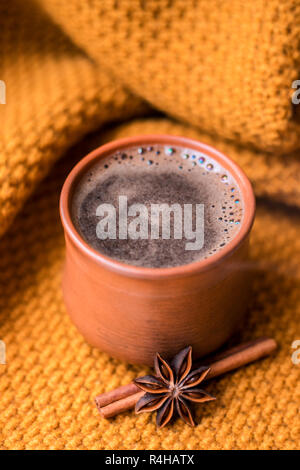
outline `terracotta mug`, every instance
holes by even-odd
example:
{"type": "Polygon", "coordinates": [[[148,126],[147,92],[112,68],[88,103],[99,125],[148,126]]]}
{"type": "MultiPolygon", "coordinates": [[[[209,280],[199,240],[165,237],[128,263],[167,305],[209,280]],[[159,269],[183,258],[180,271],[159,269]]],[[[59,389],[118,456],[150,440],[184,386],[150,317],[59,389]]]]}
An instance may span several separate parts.
{"type": "Polygon", "coordinates": [[[246,175],[235,163],[222,153],[203,143],[183,137],[163,135],[148,135],[127,138],[109,143],[93,151],[76,165],[67,178],[62,189],[60,203],[60,213],[65,234],[66,248],[66,258],[63,276],[63,294],[67,310],[77,328],[90,344],[116,357],[135,363],[153,364],[153,357],[157,351],[168,358],[187,345],[192,345],[195,358],[205,355],[221,346],[232,334],[240,322],[245,311],[250,293],[249,274],[245,268],[248,251],[249,234],[253,223],[255,211],[255,199],[251,185],[246,175]],[[70,212],[70,207],[74,188],[84,172],[98,160],[116,151],[133,146],[146,146],[154,143],[179,146],[204,152],[222,165],[235,179],[241,191],[244,203],[244,216],[240,229],[236,235],[223,249],[207,258],[190,264],[167,268],[145,268],[121,263],[97,252],[86,243],[76,230],[73,224],[70,212]]]}

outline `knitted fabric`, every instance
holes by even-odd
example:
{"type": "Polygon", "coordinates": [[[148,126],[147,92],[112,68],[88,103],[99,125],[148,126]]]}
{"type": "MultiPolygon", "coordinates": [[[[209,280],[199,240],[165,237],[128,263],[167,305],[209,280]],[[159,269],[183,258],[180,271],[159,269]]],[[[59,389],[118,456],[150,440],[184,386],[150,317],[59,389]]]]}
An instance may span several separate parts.
{"type": "Polygon", "coordinates": [[[29,1],[14,0],[0,3],[0,40],[1,46],[0,79],[6,83],[6,105],[0,105],[1,130],[0,151],[0,234],[4,232],[26,198],[32,191],[38,182],[47,174],[53,163],[69,145],[77,140],[89,130],[96,129],[101,123],[121,119],[147,111],[147,107],[137,98],[127,92],[100,69],[81,51],[29,1]]]}
{"type": "Polygon", "coordinates": [[[299,78],[300,62],[300,2],[296,0],[253,0],[249,1],[229,0],[100,0],[85,2],[81,0],[38,0],[78,45],[88,52],[93,59],[136,93],[159,109],[211,133],[254,145],[263,149],[282,153],[300,146],[300,117],[292,106],[290,93],[293,81],[299,78]]]}
{"type": "MultiPolygon", "coordinates": [[[[300,222],[299,151],[283,157],[265,152],[270,146],[285,146],[292,142],[291,122],[285,121],[284,133],[277,133],[277,119],[273,122],[276,139],[270,140],[268,120],[275,108],[266,102],[269,111],[259,118],[265,119],[266,145],[263,151],[240,145],[240,140],[249,141],[251,123],[257,125],[256,111],[245,120],[244,109],[230,103],[232,122],[219,126],[226,107],[213,111],[211,120],[201,121],[203,129],[219,132],[219,137],[212,137],[197,128],[165,118],[136,118],[126,123],[100,128],[105,123],[151,112],[144,101],[126,89],[126,85],[159,108],[199,126],[187,111],[189,96],[199,98],[208,91],[194,78],[188,83],[177,76],[178,98],[176,112],[169,107],[173,101],[169,79],[161,82],[162,88],[153,83],[153,99],[149,101],[150,84],[144,83],[145,93],[120,77],[116,80],[96,60],[101,48],[95,38],[93,62],[90,44],[80,50],[51,20],[29,1],[14,0],[0,4],[0,33],[2,57],[0,64],[0,78],[7,84],[7,105],[0,105],[1,128],[0,175],[0,216],[2,237],[0,247],[0,339],[6,343],[7,365],[0,364],[0,449],[296,449],[300,442],[299,409],[300,396],[299,381],[300,366],[292,363],[292,342],[299,338],[300,222]],[[258,201],[257,215],[251,243],[251,258],[255,276],[254,295],[245,321],[234,339],[235,343],[265,335],[276,338],[280,347],[275,355],[208,383],[206,389],[218,399],[197,409],[198,426],[192,429],[181,422],[157,431],[152,414],[137,415],[130,411],[109,421],[101,419],[93,403],[95,395],[131,381],[136,376],[146,373],[148,369],[116,360],[88,345],[72,324],[65,310],[61,294],[61,272],[65,249],[63,235],[58,215],[58,199],[61,186],[70,168],[89,150],[109,140],[130,135],[153,132],[187,135],[209,143],[224,151],[242,166],[252,180],[258,201]],[[237,112],[240,123],[247,122],[246,131],[238,135],[233,121],[237,112]],[[96,129],[100,130],[82,140],[83,134],[96,129]],[[225,135],[236,139],[234,143],[221,139],[225,135]]],[[[163,6],[150,18],[164,18],[168,10],[174,25],[187,37],[181,22],[192,23],[191,11],[180,2],[156,2],[163,6]]],[[[65,8],[64,22],[72,25],[76,15],[84,19],[87,6],[102,5],[105,12],[109,2],[82,2],[82,13],[74,1],[60,2],[65,8]]],[[[253,29],[263,30],[265,26],[258,20],[262,8],[269,19],[275,7],[283,13],[292,2],[270,2],[268,7],[253,7],[253,29]]],[[[280,60],[294,64],[294,55],[287,54],[280,60]]],[[[214,49],[207,38],[205,48],[208,57],[214,49]]],[[[263,129],[254,143],[264,144],[263,129]]],[[[145,32],[143,38],[146,50],[151,39],[145,32]]],[[[133,18],[127,14],[127,32],[133,18]]],[[[54,1],[48,0],[46,5],[51,11],[54,1]]],[[[119,4],[121,18],[122,6],[130,2],[114,2],[119,4]]],[[[234,98],[222,89],[229,102],[234,98]]],[[[145,14],[141,7],[133,16],[145,14]]],[[[96,14],[89,28],[99,19],[96,14]]],[[[239,2],[227,2],[234,8],[239,2]]],[[[117,27],[111,37],[121,32],[117,27]]],[[[249,36],[246,23],[244,37],[249,36]]],[[[57,2],[57,17],[61,10],[57,2]]],[[[133,60],[131,76],[136,65],[133,60]]],[[[152,79],[156,81],[155,67],[152,79]]],[[[164,76],[162,67],[159,80],[164,76]]],[[[106,62],[112,61],[111,53],[106,62]]]]}

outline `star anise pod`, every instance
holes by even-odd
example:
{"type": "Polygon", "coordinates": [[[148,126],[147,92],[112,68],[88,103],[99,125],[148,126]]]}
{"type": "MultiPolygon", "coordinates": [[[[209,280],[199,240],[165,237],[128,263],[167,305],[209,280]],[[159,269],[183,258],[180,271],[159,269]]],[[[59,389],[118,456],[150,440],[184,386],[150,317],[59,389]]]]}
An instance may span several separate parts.
{"type": "Polygon", "coordinates": [[[191,407],[192,403],[203,403],[216,399],[199,387],[200,383],[204,380],[211,368],[203,366],[197,368],[191,371],[192,365],[192,348],[190,345],[178,353],[173,359],[170,364],[157,353],[154,361],[155,376],[149,375],[135,379],[134,382],[139,388],[146,392],[138,401],[135,408],[136,413],[157,411],[156,423],[158,427],[164,427],[171,419],[173,415],[177,413],[184,422],[191,426],[195,426],[195,422],[192,414],[191,407]]]}

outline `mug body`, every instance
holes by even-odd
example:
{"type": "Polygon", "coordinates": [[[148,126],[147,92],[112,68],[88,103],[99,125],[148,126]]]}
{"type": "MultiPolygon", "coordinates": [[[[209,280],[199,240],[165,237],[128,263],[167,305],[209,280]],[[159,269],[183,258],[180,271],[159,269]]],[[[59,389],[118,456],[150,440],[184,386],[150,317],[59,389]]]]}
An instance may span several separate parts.
{"type": "Polygon", "coordinates": [[[249,236],[254,217],[255,203],[253,192],[250,182],[240,168],[227,157],[211,147],[196,141],[182,137],[161,135],[149,135],[124,139],[107,144],[95,150],[77,164],[68,177],[62,190],[60,208],[66,243],[66,259],[63,274],[63,294],[67,310],[77,328],[90,344],[116,357],[134,363],[153,364],[154,353],[159,352],[165,357],[170,357],[187,345],[192,345],[195,358],[208,354],[222,345],[235,330],[243,318],[251,291],[249,273],[246,268],[247,264],[249,236]],[[204,152],[216,160],[233,175],[241,191],[244,203],[244,214],[241,226],[235,237],[220,251],[206,259],[189,264],[170,268],[145,268],[128,265],[109,258],[93,250],[80,236],[73,225],[70,212],[72,196],[76,184],[87,168],[101,158],[123,148],[153,144],[154,143],[182,146],[204,152]]]}

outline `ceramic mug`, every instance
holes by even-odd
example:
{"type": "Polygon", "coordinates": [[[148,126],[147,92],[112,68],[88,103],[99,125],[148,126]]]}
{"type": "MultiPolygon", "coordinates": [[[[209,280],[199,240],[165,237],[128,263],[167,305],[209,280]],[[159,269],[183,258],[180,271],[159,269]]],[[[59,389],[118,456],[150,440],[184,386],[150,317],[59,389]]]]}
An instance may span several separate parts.
{"type": "Polygon", "coordinates": [[[247,265],[249,235],[253,223],[255,211],[255,200],[251,184],[242,170],[228,157],[211,147],[198,141],[176,136],[160,135],[147,135],[127,138],[115,141],[99,147],[84,158],[76,165],[67,178],[62,189],[60,203],[60,213],[65,235],[66,247],[66,259],[63,274],[63,294],[67,310],[74,324],[90,344],[116,357],[135,363],[153,364],[154,353],[159,352],[165,357],[170,357],[187,345],[192,345],[195,358],[208,354],[225,343],[241,321],[246,308],[251,290],[247,265]],[[114,152],[133,146],[147,146],[155,143],[164,145],[185,147],[205,153],[219,163],[234,177],[241,192],[244,203],[244,216],[240,229],[234,238],[221,250],[207,258],[190,264],[167,268],[147,268],[124,264],[108,257],[96,251],[86,243],[76,230],[72,221],[70,210],[73,192],[83,173],[98,160],[114,152]]]}

